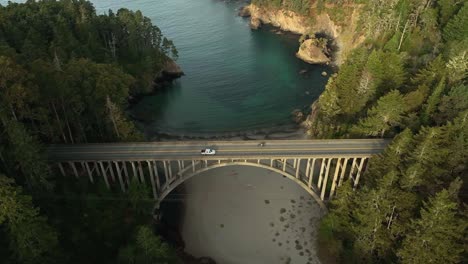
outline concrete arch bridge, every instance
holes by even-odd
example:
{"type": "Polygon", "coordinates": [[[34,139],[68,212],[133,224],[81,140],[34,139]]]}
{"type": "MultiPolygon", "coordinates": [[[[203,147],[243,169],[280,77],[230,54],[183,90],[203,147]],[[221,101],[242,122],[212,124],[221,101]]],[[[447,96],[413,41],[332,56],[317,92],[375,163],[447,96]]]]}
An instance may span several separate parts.
{"type": "Polygon", "coordinates": [[[125,193],[133,177],[142,183],[150,185],[157,206],[173,190],[187,180],[208,170],[221,167],[238,165],[258,167],[278,173],[297,183],[303,188],[315,199],[322,209],[326,210],[326,202],[335,195],[337,187],[341,185],[344,180],[351,179],[354,187],[358,186],[369,159],[374,155],[382,152],[390,141],[381,139],[342,139],[337,140],[299,140],[243,141],[190,141],[134,143],[85,144],[63,145],[51,145],[48,150],[49,159],[52,166],[58,168],[64,176],[87,177],[91,182],[104,181],[108,188],[119,188],[125,193]],[[201,155],[200,151],[205,148],[211,148],[216,150],[216,155],[201,155]]]}

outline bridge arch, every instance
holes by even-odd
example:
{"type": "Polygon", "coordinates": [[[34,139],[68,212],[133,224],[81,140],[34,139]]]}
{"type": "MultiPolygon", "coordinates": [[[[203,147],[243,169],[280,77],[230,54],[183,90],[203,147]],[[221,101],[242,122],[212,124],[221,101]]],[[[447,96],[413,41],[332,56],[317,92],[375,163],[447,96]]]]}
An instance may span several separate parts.
{"type": "Polygon", "coordinates": [[[191,178],[200,174],[204,172],[218,168],[226,167],[231,166],[247,166],[261,168],[277,173],[293,181],[310,194],[324,212],[327,212],[327,208],[324,202],[320,197],[319,193],[315,187],[316,186],[311,186],[311,188],[302,181],[286,171],[281,170],[264,164],[246,161],[231,161],[233,162],[219,163],[213,164],[196,170],[190,173],[184,174],[179,177],[166,186],[158,196],[157,202],[155,208],[159,208],[160,203],[175,189],[183,183],[191,178]]]}

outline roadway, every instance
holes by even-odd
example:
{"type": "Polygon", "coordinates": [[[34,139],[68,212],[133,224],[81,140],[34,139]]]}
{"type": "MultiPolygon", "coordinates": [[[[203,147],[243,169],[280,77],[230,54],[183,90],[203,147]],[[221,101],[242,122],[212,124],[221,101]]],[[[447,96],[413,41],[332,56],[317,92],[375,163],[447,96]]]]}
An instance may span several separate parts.
{"type": "Polygon", "coordinates": [[[225,159],[240,159],[305,158],[318,157],[322,158],[331,157],[368,157],[374,154],[381,153],[390,141],[382,139],[337,139],[333,140],[255,140],[233,141],[183,141],[161,142],[125,143],[84,144],[62,145],[50,145],[48,149],[48,156],[51,161],[121,161],[144,160],[189,160],[194,159],[199,160],[208,159],[212,160],[225,159]],[[199,154],[203,148],[212,148],[216,150],[216,155],[209,156],[199,154]],[[262,147],[258,144],[262,142],[266,144],[262,147]]]}

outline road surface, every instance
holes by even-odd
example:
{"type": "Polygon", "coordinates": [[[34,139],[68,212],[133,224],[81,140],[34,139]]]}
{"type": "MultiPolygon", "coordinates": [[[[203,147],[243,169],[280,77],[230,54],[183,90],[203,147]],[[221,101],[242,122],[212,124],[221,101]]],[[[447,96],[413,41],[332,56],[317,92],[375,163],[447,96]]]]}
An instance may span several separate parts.
{"type": "Polygon", "coordinates": [[[236,159],[304,158],[317,157],[368,157],[374,154],[381,153],[391,140],[381,139],[337,139],[333,140],[276,140],[218,141],[184,141],[162,142],[128,143],[79,144],[69,145],[50,145],[48,149],[48,156],[51,161],[115,161],[152,160],[197,159],[201,160],[236,159]],[[212,148],[216,150],[216,155],[201,155],[200,151],[205,148],[212,148]],[[262,147],[258,145],[262,142],[266,144],[262,147]]]}

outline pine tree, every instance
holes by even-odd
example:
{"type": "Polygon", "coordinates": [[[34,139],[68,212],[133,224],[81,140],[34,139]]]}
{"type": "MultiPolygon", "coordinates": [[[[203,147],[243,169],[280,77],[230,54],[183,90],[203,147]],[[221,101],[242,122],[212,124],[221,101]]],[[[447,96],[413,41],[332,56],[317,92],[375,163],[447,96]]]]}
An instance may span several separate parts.
{"type": "Polygon", "coordinates": [[[10,250],[13,252],[19,263],[31,264],[52,263],[55,254],[58,246],[58,240],[57,235],[54,229],[47,224],[47,219],[39,214],[39,210],[33,206],[31,197],[23,194],[21,188],[14,185],[13,180],[3,175],[0,175],[0,226],[5,225],[10,243],[10,250]]]}
{"type": "Polygon", "coordinates": [[[389,261],[394,255],[393,251],[400,237],[404,235],[406,231],[406,227],[405,222],[413,215],[411,213],[416,205],[416,199],[415,194],[401,190],[399,187],[399,175],[397,171],[391,171],[378,181],[376,187],[372,189],[360,189],[359,202],[353,213],[354,224],[352,226],[356,240],[354,244],[354,249],[356,254],[361,256],[365,262],[375,262],[389,261]]]}
{"type": "MultiPolygon", "coordinates": [[[[445,189],[426,202],[420,212],[421,217],[412,223],[411,227],[412,231],[404,240],[401,248],[398,253],[402,263],[419,263],[423,264],[428,263],[460,263],[461,257],[463,250],[464,236],[467,227],[467,223],[466,219],[461,219],[457,212],[459,208],[457,202],[456,198],[457,193],[452,193],[445,189]]],[[[458,192],[458,188],[454,189],[458,192]]]]}
{"type": "Polygon", "coordinates": [[[378,180],[391,171],[398,171],[400,167],[404,164],[405,160],[410,152],[414,146],[413,135],[410,129],[405,129],[404,131],[397,135],[383,153],[375,156],[369,161],[368,167],[366,171],[366,175],[371,175],[363,178],[361,182],[363,184],[370,187],[375,187],[378,180]]]}
{"type": "Polygon", "coordinates": [[[448,22],[443,31],[443,35],[444,39],[448,42],[453,41],[461,41],[468,38],[468,4],[465,2],[461,8],[456,15],[451,18],[448,22]]]}
{"type": "Polygon", "coordinates": [[[127,264],[140,264],[163,263],[181,263],[177,258],[172,250],[167,243],[161,241],[161,238],[153,234],[152,230],[146,226],[141,226],[137,228],[135,240],[130,244],[124,248],[120,250],[118,259],[118,263],[127,264]]]}
{"type": "Polygon", "coordinates": [[[460,7],[460,1],[456,0],[437,0],[437,4],[439,7],[439,22],[441,25],[445,25],[448,21],[456,12],[460,7]]]}
{"type": "Polygon", "coordinates": [[[443,124],[448,121],[453,119],[461,112],[468,109],[468,100],[465,98],[468,98],[468,87],[462,83],[461,85],[457,85],[452,87],[448,94],[442,97],[441,101],[438,107],[438,111],[434,115],[435,121],[439,124],[443,124]]]}
{"type": "Polygon", "coordinates": [[[393,91],[388,93],[387,95],[383,96],[378,100],[377,105],[369,110],[366,118],[360,120],[359,124],[352,128],[352,132],[356,133],[371,136],[378,136],[382,137],[393,128],[400,124],[401,121],[406,110],[404,103],[403,97],[397,89],[393,91]]]}
{"type": "Polygon", "coordinates": [[[433,91],[431,95],[428,99],[427,102],[424,107],[423,111],[421,115],[422,123],[427,125],[430,121],[432,115],[434,111],[435,111],[446,88],[446,81],[445,77],[443,77],[433,91]]]}

